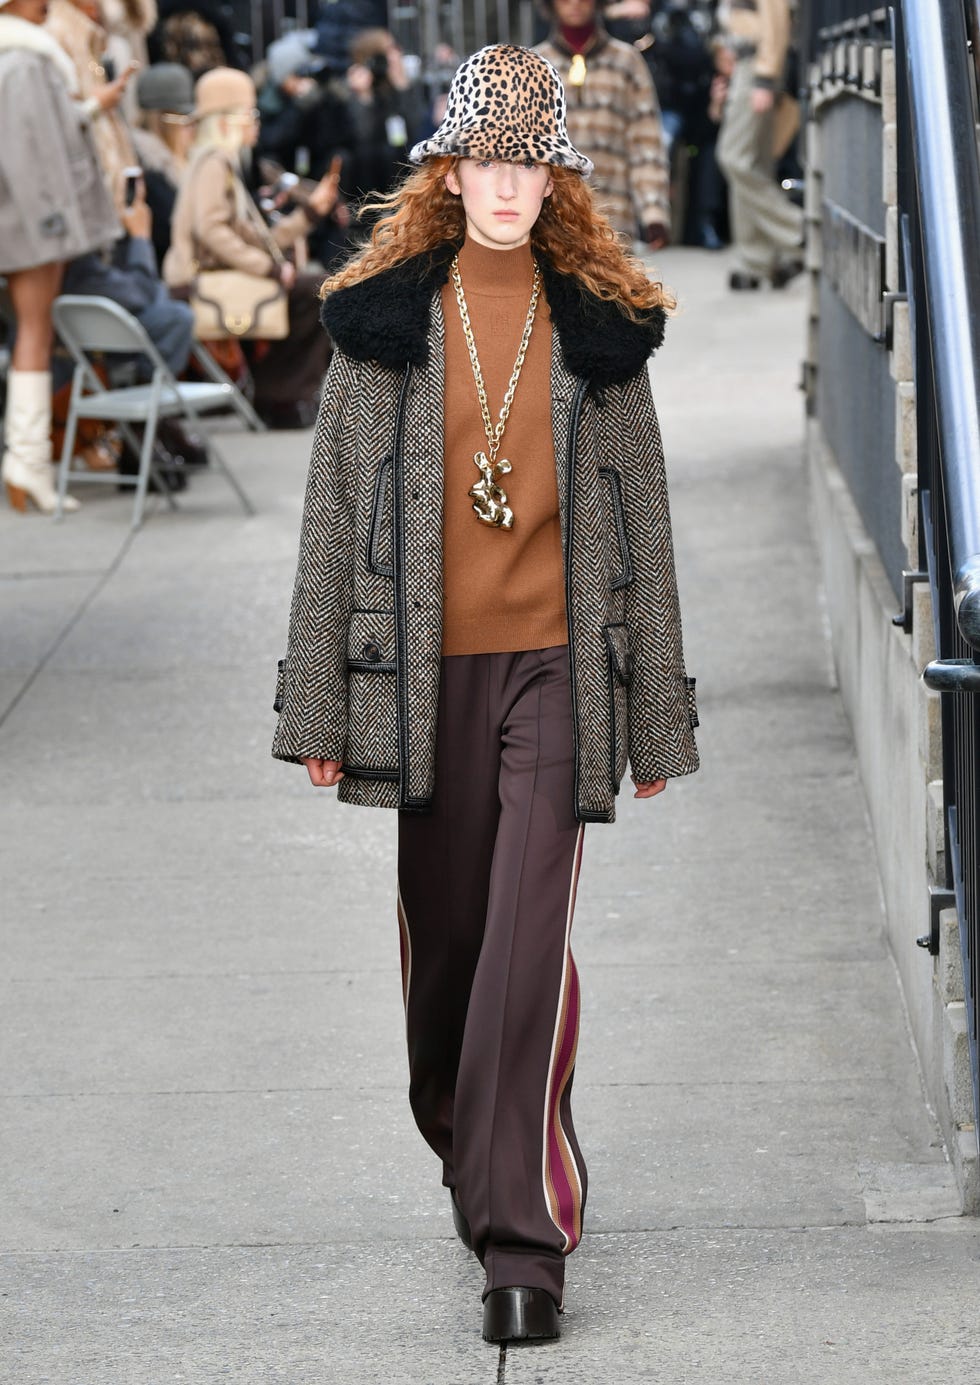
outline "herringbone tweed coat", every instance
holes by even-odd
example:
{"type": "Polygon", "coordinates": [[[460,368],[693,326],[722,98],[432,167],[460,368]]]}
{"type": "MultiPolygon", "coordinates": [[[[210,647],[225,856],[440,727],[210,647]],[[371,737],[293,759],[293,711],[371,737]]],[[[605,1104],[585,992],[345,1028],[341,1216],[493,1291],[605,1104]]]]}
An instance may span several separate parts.
{"type": "MultiPolygon", "coordinates": [[[[316,756],[344,762],[339,794],[343,801],[425,811],[433,791],[441,654],[444,328],[440,298],[453,246],[332,294],[324,303],[324,322],[337,344],[323,392],[310,469],[286,656],[280,663],[273,756],[290,761],[316,756]]],[[[554,326],[551,406],[564,551],[576,768],[574,810],[581,821],[611,821],[628,754],[634,777],[643,783],[696,770],[694,683],[685,676],[663,455],[646,362],[663,333],[663,311],[655,310],[639,325],[542,262],[543,282],[554,326]]]]}

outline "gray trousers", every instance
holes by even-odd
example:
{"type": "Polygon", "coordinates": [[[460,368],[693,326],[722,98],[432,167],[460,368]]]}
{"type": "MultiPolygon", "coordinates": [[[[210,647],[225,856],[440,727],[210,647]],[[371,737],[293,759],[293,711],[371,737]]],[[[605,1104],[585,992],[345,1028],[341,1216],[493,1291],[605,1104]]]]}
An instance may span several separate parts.
{"type": "Polygon", "coordinates": [[[782,192],[774,180],[774,161],[772,155],[773,113],[754,114],[751,105],[755,59],[746,56],[737,61],[731,78],[722,125],[716,148],[716,157],[728,181],[734,249],[741,269],[758,277],[768,277],[780,261],[798,253],[803,233],[803,213],[782,192]]]}
{"type": "Polygon", "coordinates": [[[443,1164],[443,1182],[455,1191],[486,1273],[486,1291],[514,1285],[542,1288],[562,1302],[565,1258],[580,1240],[587,1174],[572,1126],[570,1103],[579,1017],[578,976],[568,947],[584,831],[573,814],[573,748],[567,647],[546,650],[443,658],[432,812],[399,815],[399,909],[410,1076],[410,1101],[418,1127],[443,1164]]]}

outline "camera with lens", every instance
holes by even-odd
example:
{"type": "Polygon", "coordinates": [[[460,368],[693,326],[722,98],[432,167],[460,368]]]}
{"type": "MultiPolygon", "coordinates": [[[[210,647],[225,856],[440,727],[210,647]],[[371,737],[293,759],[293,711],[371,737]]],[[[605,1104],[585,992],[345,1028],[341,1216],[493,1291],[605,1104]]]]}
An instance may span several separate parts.
{"type": "Polygon", "coordinates": [[[373,55],[366,60],[366,66],[370,72],[375,84],[380,84],[389,81],[389,73],[388,58],[386,53],[382,52],[373,55]]]}

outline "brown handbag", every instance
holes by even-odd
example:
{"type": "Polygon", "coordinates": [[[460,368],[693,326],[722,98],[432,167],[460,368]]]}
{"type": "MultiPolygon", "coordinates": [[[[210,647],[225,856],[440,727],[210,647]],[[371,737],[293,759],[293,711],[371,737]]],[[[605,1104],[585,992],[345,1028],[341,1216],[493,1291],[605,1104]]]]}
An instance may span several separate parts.
{"type": "Polygon", "coordinates": [[[190,301],[194,315],[196,339],[207,341],[226,338],[249,339],[284,339],[289,333],[288,299],[286,292],[276,280],[229,269],[200,271],[193,282],[190,301]]]}

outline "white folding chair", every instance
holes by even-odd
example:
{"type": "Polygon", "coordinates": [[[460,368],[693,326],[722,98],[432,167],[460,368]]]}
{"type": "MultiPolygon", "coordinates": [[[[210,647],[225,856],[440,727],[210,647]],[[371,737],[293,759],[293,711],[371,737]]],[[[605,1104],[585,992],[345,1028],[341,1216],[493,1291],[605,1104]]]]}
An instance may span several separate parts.
{"type": "MultiPolygon", "coordinates": [[[[92,483],[132,484],[135,488],[133,528],[141,526],[148,482],[154,471],[154,450],[160,418],[181,417],[200,423],[202,413],[233,406],[250,426],[263,426],[228,377],[202,382],[177,382],[141,324],[115,301],[99,296],[61,295],[53,305],[55,331],[76,362],[59,471],[57,517],[61,518],[70,478],[92,483]],[[72,468],[75,438],[79,418],[115,422],[140,459],[135,477],[72,468]],[[149,361],[153,371],[149,384],[107,389],[95,371],[89,356],[102,353],[143,354],[149,361]],[[143,423],[142,443],[129,425],[143,423]]],[[[254,507],[217,448],[209,447],[209,454],[238,497],[247,514],[255,514],[254,507]]],[[[172,508],[177,508],[173,496],[158,477],[157,484],[172,508]]]]}

